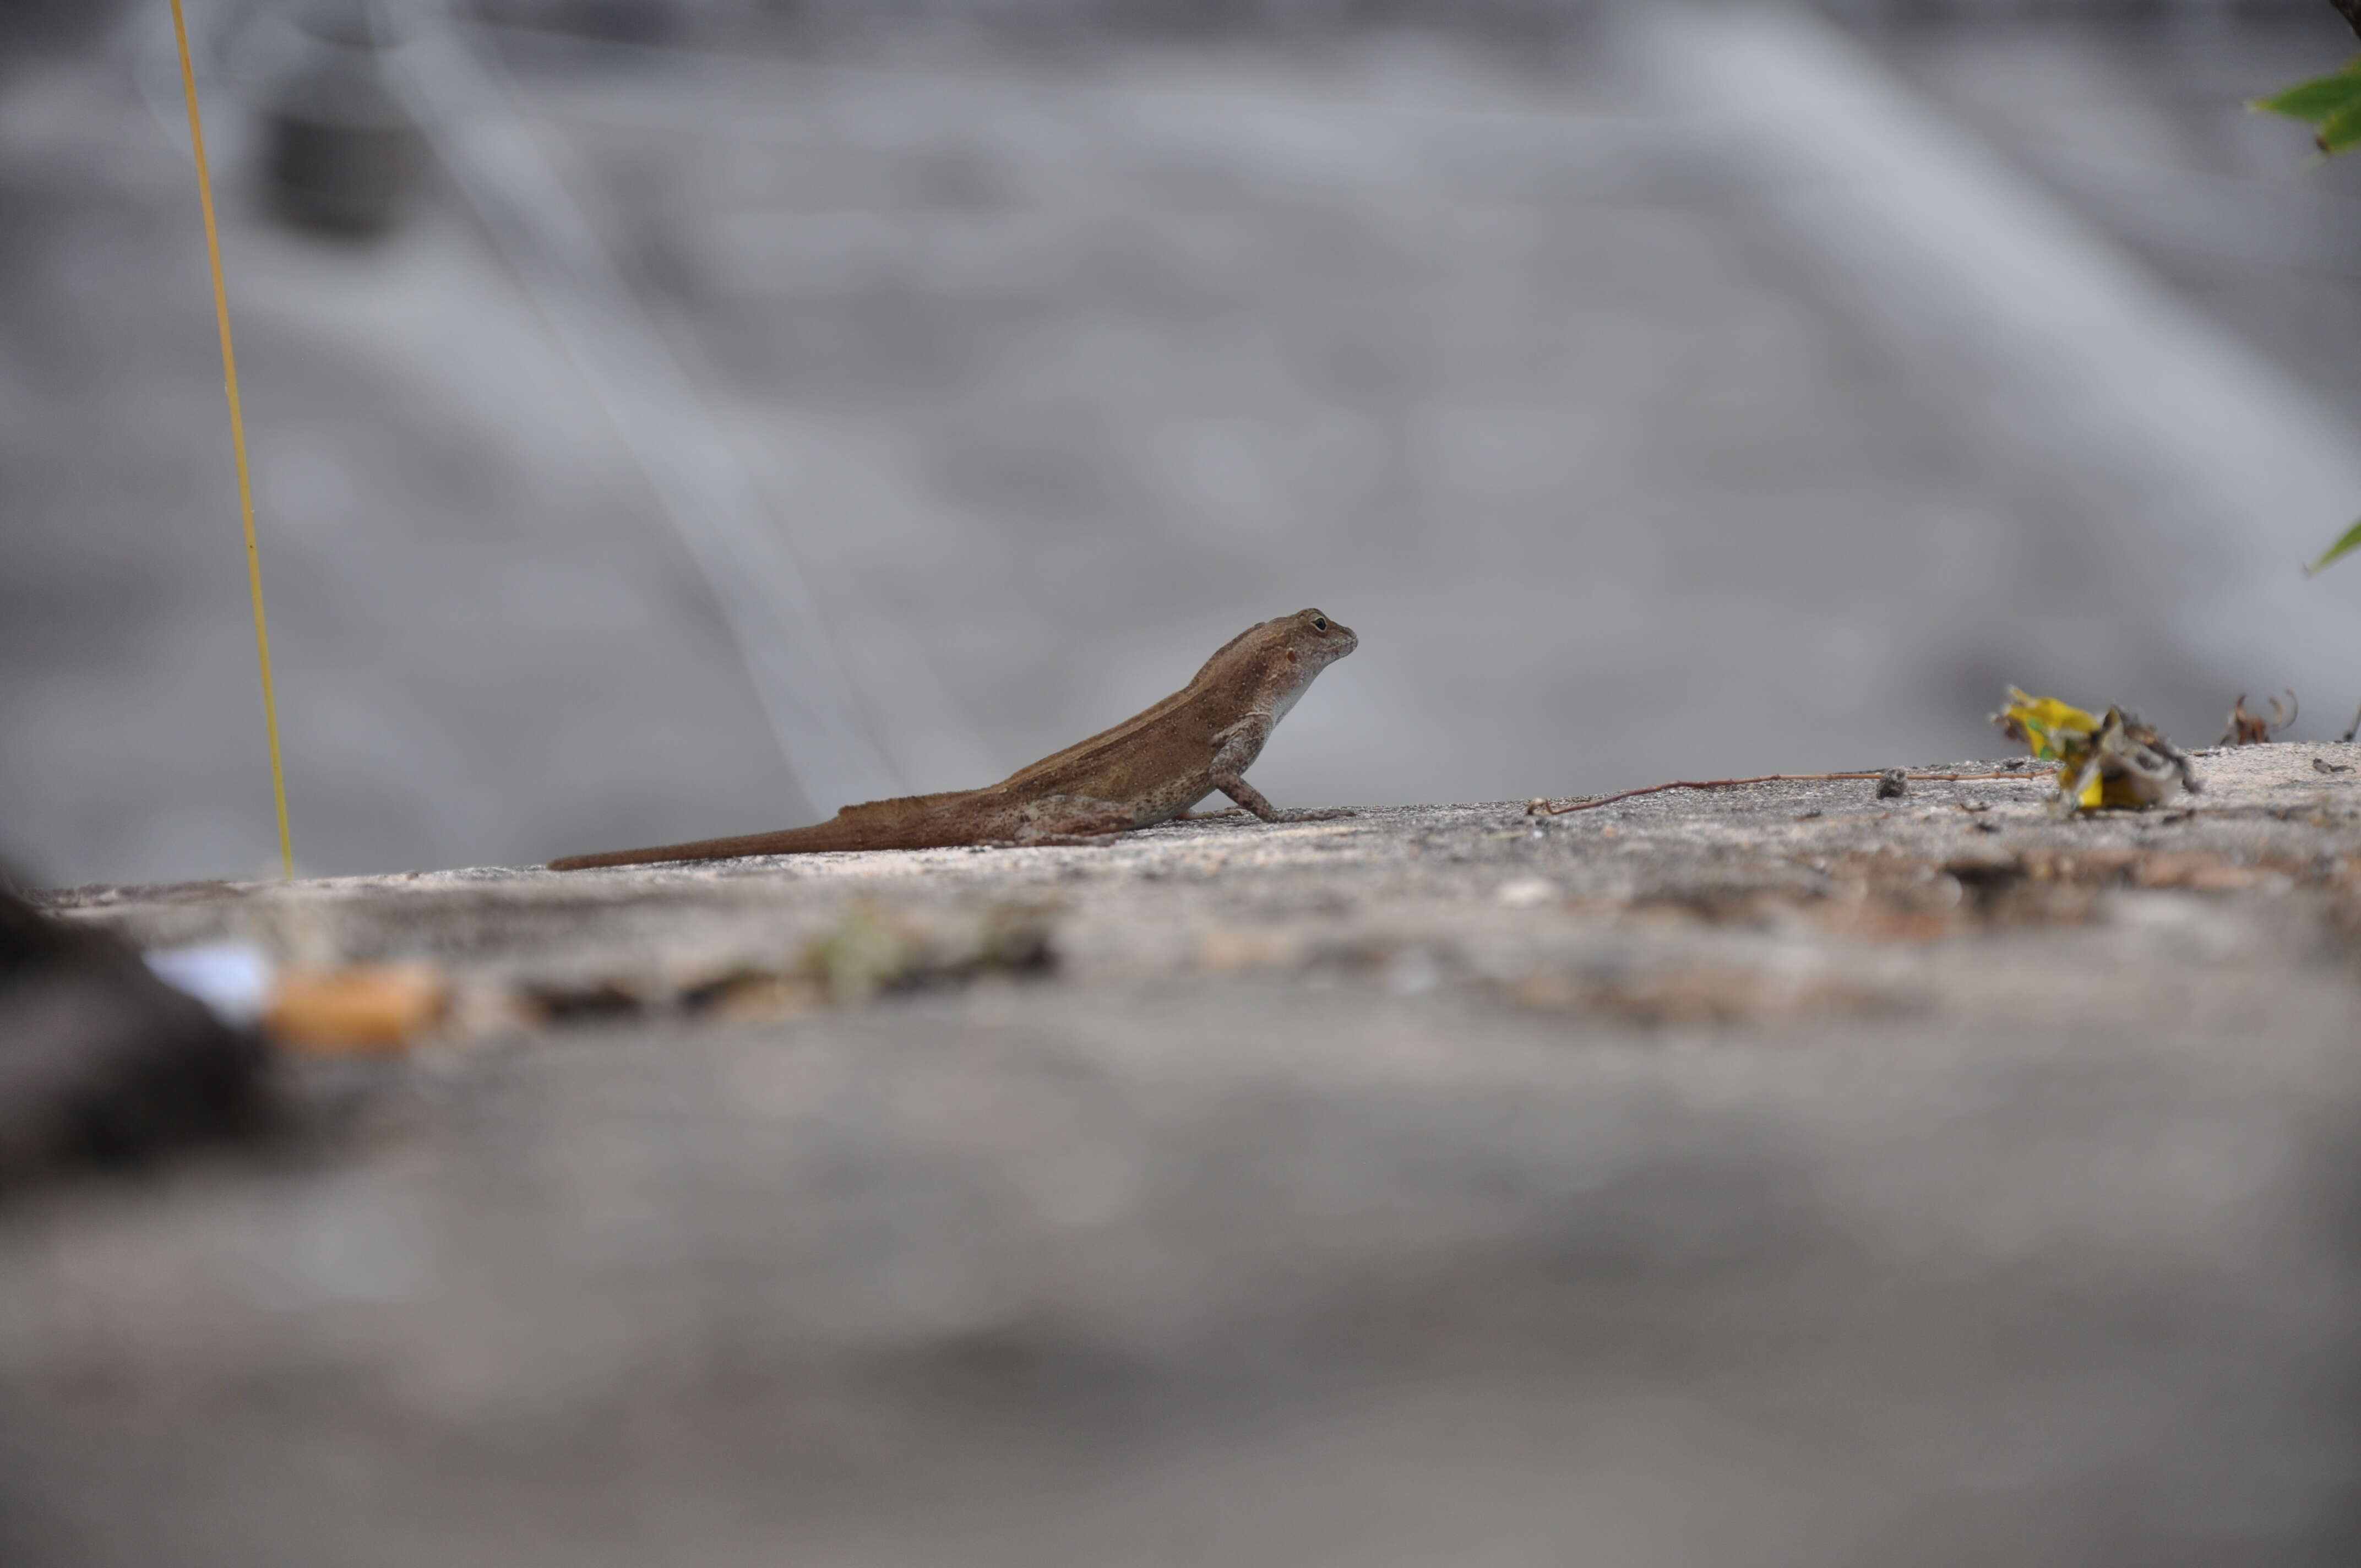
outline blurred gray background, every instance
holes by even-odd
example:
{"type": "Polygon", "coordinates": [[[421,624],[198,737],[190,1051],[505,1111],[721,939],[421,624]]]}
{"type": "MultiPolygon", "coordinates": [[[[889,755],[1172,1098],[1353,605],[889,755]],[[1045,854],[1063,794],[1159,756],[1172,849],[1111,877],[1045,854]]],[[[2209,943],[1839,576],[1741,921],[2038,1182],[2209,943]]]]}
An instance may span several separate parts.
{"type": "MultiPolygon", "coordinates": [[[[2235,696],[2298,688],[2303,737],[2341,732],[2361,697],[2361,565],[2305,582],[2297,572],[2361,507],[2361,160],[2317,165],[2304,128],[2241,105],[2356,50],[2326,5],[1611,6],[1553,0],[559,0],[359,7],[190,0],[243,374],[298,865],[317,874],[494,862],[811,820],[855,795],[983,784],[1163,696],[1245,623],[1316,603],[1363,637],[1283,728],[1255,776],[1284,805],[1524,798],[1709,773],[1859,767],[1990,753],[2004,683],[2136,707],[2187,744],[2210,743],[2235,696]]],[[[227,423],[169,15],[162,0],[15,0],[0,27],[0,855],[52,883],[269,874],[277,858],[227,423]]]]}

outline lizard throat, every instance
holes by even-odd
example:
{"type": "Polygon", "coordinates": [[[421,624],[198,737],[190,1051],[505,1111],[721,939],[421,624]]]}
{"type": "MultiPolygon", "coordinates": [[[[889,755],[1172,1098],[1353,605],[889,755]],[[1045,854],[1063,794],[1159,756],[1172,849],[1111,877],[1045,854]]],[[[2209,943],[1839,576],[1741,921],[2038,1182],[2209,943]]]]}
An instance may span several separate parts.
{"type": "Polygon", "coordinates": [[[1299,701],[1319,674],[1319,669],[1315,667],[1278,697],[1272,707],[1272,720],[1274,724],[1286,716],[1299,701]]]}

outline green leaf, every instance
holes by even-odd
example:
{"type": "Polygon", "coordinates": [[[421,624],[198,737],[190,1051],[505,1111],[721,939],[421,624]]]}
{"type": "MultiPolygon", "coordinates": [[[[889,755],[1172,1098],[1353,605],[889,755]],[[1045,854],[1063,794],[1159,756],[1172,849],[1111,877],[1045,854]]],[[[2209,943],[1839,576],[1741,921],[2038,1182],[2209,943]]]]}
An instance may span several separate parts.
{"type": "Polygon", "coordinates": [[[2300,82],[2271,96],[2254,100],[2249,106],[2257,110],[2282,115],[2317,125],[2361,103],[2361,60],[2356,60],[2341,72],[2300,82]]]}
{"type": "Polygon", "coordinates": [[[2338,112],[2320,124],[2315,133],[2315,141],[2323,154],[2332,155],[2361,143],[2361,102],[2338,112]]]}
{"type": "Polygon", "coordinates": [[[2319,559],[2305,569],[2307,576],[2318,573],[2343,556],[2361,547],[2361,521],[2356,521],[2319,559]]]}

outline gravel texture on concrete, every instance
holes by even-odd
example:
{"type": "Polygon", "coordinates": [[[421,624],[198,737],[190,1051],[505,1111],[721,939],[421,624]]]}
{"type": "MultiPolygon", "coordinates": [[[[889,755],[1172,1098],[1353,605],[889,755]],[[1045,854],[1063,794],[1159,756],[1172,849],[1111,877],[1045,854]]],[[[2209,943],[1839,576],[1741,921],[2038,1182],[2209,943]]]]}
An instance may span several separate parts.
{"type": "Polygon", "coordinates": [[[321,1132],[297,1147],[28,1192],[0,1212],[0,1548],[17,1564],[689,1563],[2329,1563],[2354,1560],[2361,1270],[2356,1270],[2361,746],[2277,744],[2202,756],[2195,808],[2050,820],[2038,782],[1918,783],[1889,801],[1866,779],[1667,793],[1544,819],[1518,804],[1383,809],[1341,823],[1175,825],[1102,848],[834,855],[561,875],[529,870],[49,894],[49,908],[145,945],[244,936],[291,961],[432,960],[472,1000],[406,1059],[290,1070],[321,1132]]]}

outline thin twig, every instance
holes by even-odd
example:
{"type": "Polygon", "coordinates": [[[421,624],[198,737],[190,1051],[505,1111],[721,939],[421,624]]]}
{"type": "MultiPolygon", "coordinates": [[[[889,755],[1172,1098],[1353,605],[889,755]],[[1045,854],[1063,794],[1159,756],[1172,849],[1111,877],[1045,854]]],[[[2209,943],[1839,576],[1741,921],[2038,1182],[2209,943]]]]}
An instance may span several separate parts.
{"type": "Polygon", "coordinates": [[[246,433],[214,204],[182,0],[170,0],[213,285],[246,553],[283,878],[293,881],[291,842],[274,691],[246,433]]]}
{"type": "MultiPolygon", "coordinates": [[[[1528,804],[1528,815],[1560,815],[1592,809],[1633,797],[1675,789],[1710,789],[1773,782],[1816,782],[1881,778],[1883,770],[1808,774],[1775,774],[1697,781],[1673,781],[1562,806],[1541,798],[1528,804]]],[[[2041,772],[2015,771],[1976,773],[1906,773],[1911,782],[1934,782],[1985,780],[2011,780],[2048,783],[2049,775],[2041,772]]]]}

